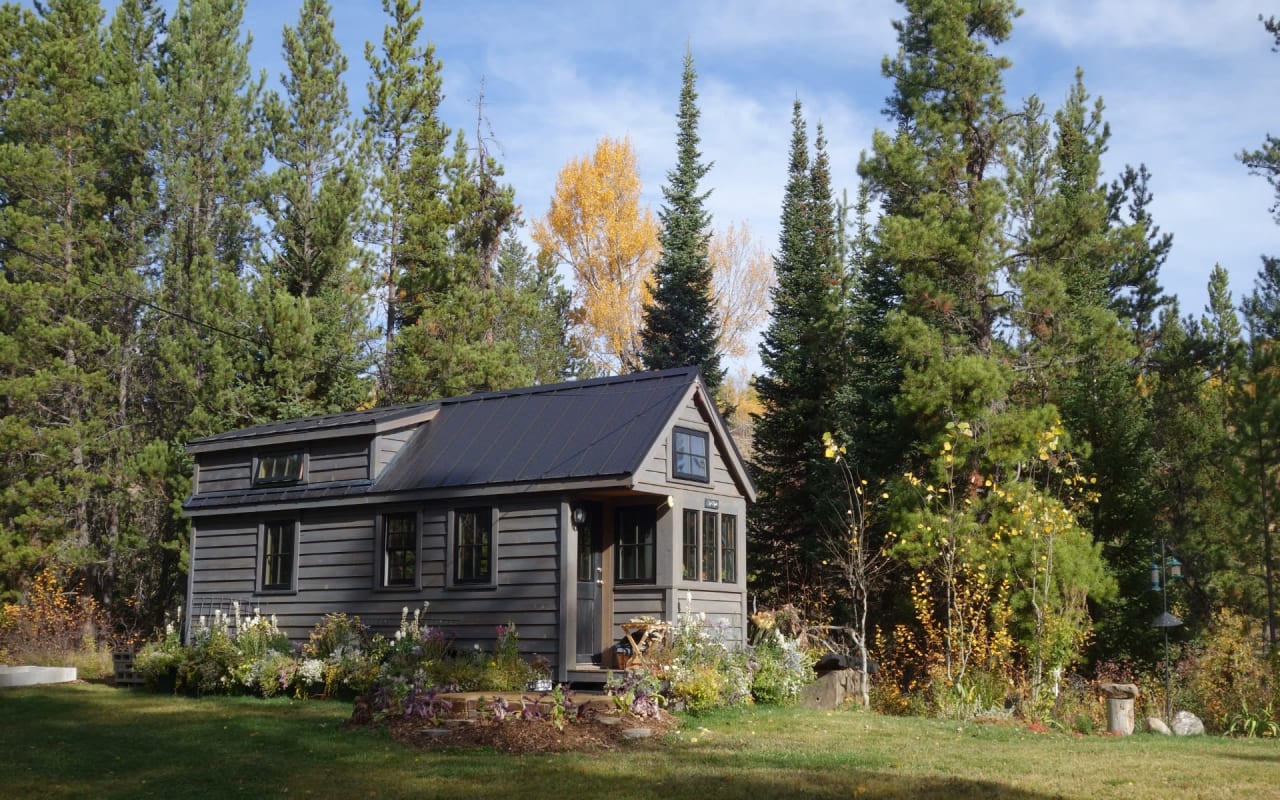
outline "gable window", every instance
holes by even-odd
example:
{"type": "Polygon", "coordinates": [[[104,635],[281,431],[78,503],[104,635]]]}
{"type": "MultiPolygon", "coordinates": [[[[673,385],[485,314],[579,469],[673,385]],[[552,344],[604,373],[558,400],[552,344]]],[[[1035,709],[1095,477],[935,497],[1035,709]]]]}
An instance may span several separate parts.
{"type": "Polygon", "coordinates": [[[254,486],[297,483],[302,480],[305,460],[302,452],[277,453],[257,456],[253,476],[253,482],[254,486]]]}
{"type": "Polygon", "coordinates": [[[721,517],[721,581],[730,583],[736,582],[737,552],[736,525],[736,516],[724,513],[721,517]]]}
{"type": "Polygon", "coordinates": [[[651,583],[655,581],[656,547],[656,510],[649,506],[621,507],[618,512],[618,522],[615,537],[616,563],[616,582],[621,583],[651,583]]]}
{"type": "Polygon", "coordinates": [[[412,513],[400,513],[383,516],[383,587],[414,587],[417,582],[417,515],[412,513]]]}
{"type": "Polygon", "coordinates": [[[492,513],[488,508],[461,509],[454,513],[453,560],[453,580],[455,584],[488,584],[492,582],[494,557],[492,513]]]}
{"type": "Polygon", "coordinates": [[[286,591],[294,589],[297,525],[293,520],[266,522],[261,527],[260,543],[261,589],[265,591],[286,591]]]}
{"type": "Polygon", "coordinates": [[[685,509],[683,513],[683,518],[682,577],[686,580],[698,580],[698,568],[699,546],[698,528],[699,516],[697,510],[685,509]]]}
{"type": "Polygon", "coordinates": [[[707,433],[683,428],[675,428],[673,433],[672,452],[672,474],[673,478],[705,482],[710,482],[709,463],[709,438],[707,433]]]}

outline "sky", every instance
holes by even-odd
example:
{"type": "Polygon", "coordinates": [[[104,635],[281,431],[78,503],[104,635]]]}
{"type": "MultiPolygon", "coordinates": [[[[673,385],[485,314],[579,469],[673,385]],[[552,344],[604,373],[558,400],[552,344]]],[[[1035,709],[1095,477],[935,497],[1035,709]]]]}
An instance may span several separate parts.
{"type": "MultiPolygon", "coordinates": [[[[856,193],[858,156],[888,122],[882,113],[891,86],[881,73],[881,60],[897,48],[891,22],[904,12],[894,0],[539,0],[423,0],[424,34],[443,64],[445,121],[474,132],[480,93],[495,150],[528,221],[545,214],[558,171],[572,158],[590,155],[601,136],[629,136],[637,153],[646,202],[658,210],[663,182],[675,159],[676,109],[686,46],[696,59],[703,158],[714,164],[703,183],[715,226],[747,223],[766,248],[774,249],[786,172],[792,104],[798,97],[811,127],[821,121],[829,141],[835,189],[856,193]]],[[[1165,290],[1179,296],[1182,314],[1202,314],[1209,271],[1218,262],[1228,269],[1236,303],[1252,288],[1262,254],[1279,254],[1271,188],[1262,177],[1250,176],[1236,155],[1259,147],[1270,130],[1280,135],[1280,54],[1271,52],[1272,39],[1258,20],[1262,0],[1026,0],[1010,39],[996,50],[1014,63],[1004,76],[1010,106],[1035,93],[1051,111],[1063,104],[1078,66],[1090,95],[1102,97],[1113,136],[1102,164],[1108,181],[1130,164],[1145,163],[1150,171],[1154,221],[1175,240],[1161,277],[1165,290]]],[[[387,19],[378,0],[332,0],[338,38],[351,64],[346,78],[354,107],[366,100],[365,41],[379,42],[387,19]]],[[[301,0],[247,0],[245,27],[253,37],[251,61],[279,89],[281,29],[295,23],[301,0]]]]}

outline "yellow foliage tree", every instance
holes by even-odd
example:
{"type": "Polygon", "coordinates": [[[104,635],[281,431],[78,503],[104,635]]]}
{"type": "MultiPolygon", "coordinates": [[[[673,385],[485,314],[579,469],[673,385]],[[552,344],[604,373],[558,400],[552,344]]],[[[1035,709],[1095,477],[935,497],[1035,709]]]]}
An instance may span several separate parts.
{"type": "Polygon", "coordinates": [[[645,303],[649,301],[649,276],[659,252],[658,223],[650,208],[640,206],[641,186],[634,149],[628,137],[618,139],[603,137],[590,157],[574,158],[560,170],[548,213],[534,224],[532,236],[538,247],[574,272],[574,321],[579,325],[592,367],[601,372],[615,373],[635,368],[639,363],[639,336],[645,303]]]}
{"type": "Polygon", "coordinates": [[[749,225],[730,223],[726,228],[715,231],[709,243],[708,257],[713,269],[713,287],[720,326],[719,337],[721,355],[739,358],[746,356],[749,348],[748,338],[765,320],[769,311],[770,291],[776,282],[772,256],[753,236],[749,225]]]}

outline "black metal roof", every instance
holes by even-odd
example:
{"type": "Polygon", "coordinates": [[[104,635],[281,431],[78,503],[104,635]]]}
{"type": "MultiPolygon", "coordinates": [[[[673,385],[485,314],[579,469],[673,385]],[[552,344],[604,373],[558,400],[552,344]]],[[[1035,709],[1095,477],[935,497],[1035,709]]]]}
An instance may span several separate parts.
{"type": "Polygon", "coordinates": [[[346,429],[370,426],[383,427],[400,420],[409,419],[429,411],[438,406],[435,402],[399,405],[360,411],[352,411],[272,422],[195,439],[188,443],[188,449],[195,451],[210,448],[206,446],[290,434],[343,433],[346,429]]]}
{"type": "Polygon", "coordinates": [[[499,484],[519,484],[628,475],[635,472],[692,385],[699,380],[696,368],[681,368],[476,395],[440,401],[437,415],[416,434],[376,483],[373,491],[399,491],[499,484]]]}

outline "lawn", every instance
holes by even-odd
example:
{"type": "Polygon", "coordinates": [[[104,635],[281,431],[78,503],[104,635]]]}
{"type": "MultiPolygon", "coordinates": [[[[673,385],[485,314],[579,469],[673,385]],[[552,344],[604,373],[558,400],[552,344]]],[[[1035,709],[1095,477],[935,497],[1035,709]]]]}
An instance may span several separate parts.
{"type": "Polygon", "coordinates": [[[351,710],[348,704],[238,698],[182,699],[89,684],[0,690],[0,798],[452,797],[629,798],[972,798],[1203,798],[1274,797],[1280,789],[1280,742],[1270,740],[1180,739],[1142,735],[1125,738],[1032,733],[1018,727],[782,709],[750,709],[688,719],[681,733],[665,741],[639,743],[613,752],[539,756],[507,756],[487,751],[422,752],[397,743],[378,731],[341,729],[351,710]]]}

